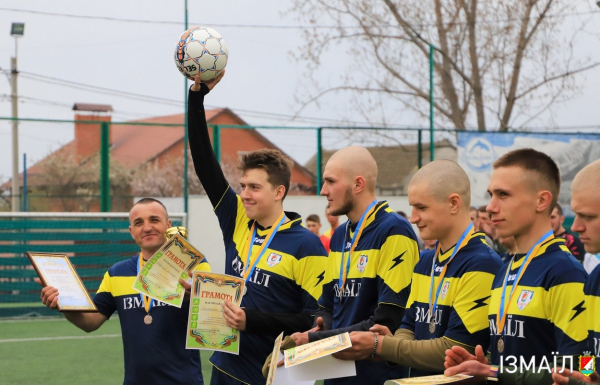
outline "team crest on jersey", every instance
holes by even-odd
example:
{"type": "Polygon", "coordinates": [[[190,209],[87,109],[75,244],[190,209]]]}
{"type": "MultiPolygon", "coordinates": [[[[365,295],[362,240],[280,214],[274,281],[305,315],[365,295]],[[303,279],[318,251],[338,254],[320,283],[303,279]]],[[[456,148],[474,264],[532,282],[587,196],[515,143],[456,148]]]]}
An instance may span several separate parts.
{"type": "Polygon", "coordinates": [[[534,294],[534,292],[530,290],[522,290],[521,294],[519,296],[517,303],[518,308],[522,311],[531,301],[534,294]]]}
{"type": "Polygon", "coordinates": [[[280,263],[282,258],[282,256],[278,254],[274,253],[270,253],[269,257],[267,259],[267,263],[269,267],[273,267],[280,263]]]}
{"type": "Polygon", "coordinates": [[[446,295],[447,295],[450,284],[450,282],[449,281],[445,281],[443,285],[441,290],[441,294],[440,295],[442,300],[445,299],[446,295]]]}
{"type": "Polygon", "coordinates": [[[361,273],[363,273],[365,269],[368,262],[368,257],[365,255],[361,255],[359,258],[357,266],[358,271],[361,273]]]}
{"type": "Polygon", "coordinates": [[[595,358],[589,351],[585,351],[583,356],[579,356],[579,371],[586,376],[590,376],[595,370],[595,358]]]}

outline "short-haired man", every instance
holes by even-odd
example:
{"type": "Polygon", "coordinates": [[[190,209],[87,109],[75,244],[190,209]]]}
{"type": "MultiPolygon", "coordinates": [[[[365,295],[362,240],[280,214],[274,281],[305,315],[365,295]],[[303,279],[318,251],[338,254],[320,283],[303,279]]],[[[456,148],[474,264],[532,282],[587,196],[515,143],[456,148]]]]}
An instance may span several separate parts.
{"type": "Polygon", "coordinates": [[[329,206],[327,206],[325,211],[325,215],[327,220],[330,225],[330,229],[329,229],[322,235],[329,238],[330,240],[334,232],[339,226],[339,216],[337,215],[331,215],[329,206]]]}
{"type": "MultiPolygon", "coordinates": [[[[576,215],[571,229],[579,234],[587,252],[592,253],[600,253],[600,159],[582,168],[575,177],[571,186],[571,208],[576,215]]],[[[595,358],[596,368],[600,361],[600,267],[596,267],[589,276],[584,288],[586,298],[588,339],[588,349],[595,358]]],[[[578,372],[566,372],[561,373],[555,373],[552,377],[556,384],[562,385],[580,383],[600,383],[600,377],[597,371],[588,377],[578,372]]]]}
{"type": "Polygon", "coordinates": [[[471,206],[470,209],[470,219],[472,222],[474,226],[476,231],[479,231],[478,224],[478,211],[476,207],[471,206]]]}
{"type": "MultiPolygon", "coordinates": [[[[320,309],[316,316],[321,316],[328,330],[292,334],[292,338],[299,345],[345,332],[366,331],[375,324],[382,324],[394,330],[400,325],[409,294],[412,271],[419,257],[415,235],[410,224],[391,209],[386,201],[376,201],[375,190],[377,178],[377,164],[368,150],[362,147],[352,146],[338,151],[327,162],[323,176],[324,182],[321,194],[327,197],[331,215],[346,215],[349,219],[346,224],[336,229],[331,240],[331,249],[323,292],[319,301],[320,309]]],[[[326,380],[325,385],[334,384],[383,384],[387,379],[402,377],[405,372],[404,368],[390,369],[384,362],[360,361],[356,363],[357,376],[326,380]]]]}
{"type": "Polygon", "coordinates": [[[498,250],[494,242],[494,233],[495,231],[491,223],[491,218],[490,214],[486,210],[486,206],[482,205],[477,208],[476,222],[476,226],[477,230],[484,233],[486,241],[490,247],[492,247],[495,251],[499,251],[498,250]]]}
{"type": "Polygon", "coordinates": [[[352,347],[334,355],[343,359],[363,359],[375,355],[385,360],[411,367],[411,377],[444,372],[445,351],[453,346],[461,346],[472,353],[477,344],[486,344],[489,340],[488,309],[493,279],[502,265],[498,255],[486,244],[483,233],[475,231],[470,216],[470,182],[467,175],[459,165],[449,160],[435,160],[422,168],[413,176],[408,187],[408,199],[412,207],[411,222],[418,227],[425,240],[437,240],[436,249],[423,252],[414,270],[407,310],[400,327],[393,336],[383,327],[376,325],[370,331],[381,334],[375,344],[373,334],[369,332],[351,333],[352,347]]]}
{"type": "Polygon", "coordinates": [[[498,242],[505,248],[505,252],[500,255],[501,261],[502,259],[503,264],[508,262],[511,261],[514,256],[516,252],[516,245],[514,239],[514,237],[510,236],[512,237],[500,237],[498,238],[498,242]]]}
{"type": "MultiPolygon", "coordinates": [[[[554,237],[549,218],[558,196],[560,185],[560,175],[558,167],[548,155],[532,149],[519,149],[505,154],[494,163],[488,190],[491,199],[487,209],[491,214],[493,223],[500,237],[514,236],[517,253],[511,261],[503,266],[494,279],[489,311],[491,364],[498,365],[502,362],[505,369],[509,363],[504,357],[513,356],[520,360],[536,366],[542,366],[543,360],[553,361],[557,351],[561,356],[578,356],[585,350],[587,333],[586,320],[586,309],[583,288],[587,275],[580,263],[572,256],[562,239],[554,237]]],[[[480,346],[476,350],[476,357],[459,347],[447,350],[445,374],[466,373],[482,378],[493,374],[480,346]]],[[[530,383],[548,383],[551,379],[551,372],[542,370],[512,373],[505,370],[498,374],[501,383],[511,384],[530,383]]]]}
{"type": "Polygon", "coordinates": [[[222,230],[226,256],[225,273],[243,277],[246,283],[241,309],[226,300],[223,314],[228,326],[240,330],[240,351],[238,355],[215,352],[211,358],[213,366],[211,384],[228,385],[250,384],[254,385],[265,384],[261,371],[264,360],[272,350],[275,337],[282,332],[289,334],[310,328],[318,306],[317,301],[321,293],[327,259],[327,254],[319,239],[302,225],[302,218],[296,213],[283,211],[283,201],[289,191],[291,175],[291,161],[278,150],[264,149],[244,154],[241,158],[239,167],[242,173],[240,183],[242,192],[238,196],[229,185],[213,152],[208,132],[203,103],[204,96],[219,82],[223,75],[206,83],[201,83],[199,73],[189,92],[189,131],[190,147],[196,172],[213,206],[222,230]]]}
{"type": "Polygon", "coordinates": [[[585,254],[585,249],[583,244],[579,238],[564,228],[563,225],[565,218],[563,214],[563,210],[561,205],[558,202],[553,210],[550,217],[552,229],[555,237],[564,239],[566,245],[576,259],[582,262],[585,254]]]}
{"type": "Polygon", "coordinates": [[[330,238],[320,234],[321,225],[319,216],[315,214],[310,214],[306,219],[306,228],[314,234],[318,236],[322,243],[327,253],[329,253],[330,248],[329,246],[330,242],[330,238]]]}
{"type": "MultiPolygon", "coordinates": [[[[65,318],[79,328],[89,333],[98,329],[117,311],[122,331],[125,368],[124,384],[182,384],[203,384],[199,351],[185,349],[185,343],[189,306],[189,301],[185,301],[180,309],[147,297],[131,289],[134,281],[144,263],[165,243],[165,231],[172,225],[166,209],[160,201],[150,198],[144,198],[135,203],[129,214],[129,230],[133,239],[140,248],[140,253],[129,259],[116,263],[107,271],[93,300],[99,313],[86,313],[64,312],[65,318]]],[[[46,286],[41,293],[42,302],[49,308],[56,309],[59,293],[55,287],[46,286]]],[[[211,271],[207,261],[203,260],[195,270],[211,271]]]]}

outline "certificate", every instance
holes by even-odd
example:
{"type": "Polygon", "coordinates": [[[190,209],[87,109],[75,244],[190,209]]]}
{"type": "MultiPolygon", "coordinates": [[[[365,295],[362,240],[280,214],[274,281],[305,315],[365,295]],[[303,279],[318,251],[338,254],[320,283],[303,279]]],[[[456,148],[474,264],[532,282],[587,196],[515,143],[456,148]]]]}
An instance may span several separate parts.
{"type": "Polygon", "coordinates": [[[472,376],[465,375],[461,374],[457,374],[453,376],[447,376],[443,375],[436,375],[417,377],[401,379],[394,380],[390,380],[386,381],[384,385],[435,385],[439,384],[460,383],[466,383],[470,379],[472,379],[472,376]]]}
{"type": "Polygon", "coordinates": [[[62,312],[96,312],[98,311],[81,280],[67,256],[63,254],[55,254],[26,252],[44,287],[49,286],[57,288],[59,292],[58,301],[58,310],[62,312]]]}
{"type": "Polygon", "coordinates": [[[286,350],[284,351],[285,366],[286,368],[301,364],[327,356],[345,349],[352,346],[349,334],[348,332],[310,343],[286,350]]]}
{"type": "Polygon", "coordinates": [[[267,378],[266,385],[273,385],[279,356],[279,353],[283,337],[283,331],[275,340],[274,346],[271,357],[267,378]]]}
{"type": "Polygon", "coordinates": [[[188,279],[188,271],[193,270],[197,264],[203,260],[204,256],[179,234],[177,233],[170,238],[144,265],[135,279],[133,286],[134,290],[154,299],[177,307],[181,307],[185,292],[183,287],[178,281],[181,277],[184,281],[188,279]]]}
{"type": "Polygon", "coordinates": [[[244,281],[241,277],[206,272],[194,271],[192,279],[192,287],[189,312],[186,342],[186,349],[212,350],[239,355],[239,331],[228,326],[227,325],[222,312],[222,303],[227,300],[238,306],[241,302],[244,285],[244,281]]]}

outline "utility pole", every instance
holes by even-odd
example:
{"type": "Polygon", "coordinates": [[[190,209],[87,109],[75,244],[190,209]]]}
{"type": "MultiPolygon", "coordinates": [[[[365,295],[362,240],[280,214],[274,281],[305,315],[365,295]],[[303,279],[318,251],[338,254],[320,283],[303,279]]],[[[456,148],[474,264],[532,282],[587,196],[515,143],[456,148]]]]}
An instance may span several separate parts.
{"type": "MultiPolygon", "coordinates": [[[[188,114],[187,110],[188,104],[188,81],[187,76],[184,76],[184,141],[183,145],[184,167],[183,193],[184,207],[184,211],[187,215],[189,209],[188,204],[189,204],[188,183],[189,185],[188,176],[188,169],[189,165],[188,154],[189,141],[188,134],[188,114]]],[[[188,0],[184,0],[184,10],[185,16],[184,27],[184,31],[187,31],[188,27],[188,0]]]]}
{"type": "Polygon", "coordinates": [[[18,112],[17,71],[17,61],[16,57],[11,57],[11,89],[12,121],[12,152],[13,156],[12,165],[12,192],[11,197],[12,207],[12,211],[15,212],[19,211],[19,182],[18,159],[19,150],[18,139],[18,112]]]}
{"type": "Polygon", "coordinates": [[[17,68],[17,58],[18,38],[24,35],[24,23],[12,23],[11,30],[11,36],[15,36],[15,56],[11,58],[11,93],[12,115],[12,184],[11,203],[13,212],[18,212],[20,209],[20,205],[19,176],[18,165],[19,159],[18,130],[18,96],[17,77],[18,73],[17,68]]]}

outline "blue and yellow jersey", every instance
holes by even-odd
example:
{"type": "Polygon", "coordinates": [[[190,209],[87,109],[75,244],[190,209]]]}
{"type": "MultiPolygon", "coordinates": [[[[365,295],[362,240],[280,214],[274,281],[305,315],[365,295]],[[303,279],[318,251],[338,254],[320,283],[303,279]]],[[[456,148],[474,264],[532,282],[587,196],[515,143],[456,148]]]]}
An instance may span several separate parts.
{"type": "MultiPolygon", "coordinates": [[[[285,212],[290,221],[281,225],[247,283],[247,291],[240,306],[266,313],[306,313],[314,316],[318,306],[317,301],[321,294],[327,258],[326,252],[319,238],[302,225],[302,219],[297,213],[285,212]]],[[[225,273],[241,277],[246,263],[246,256],[239,257],[244,251],[253,222],[247,216],[240,197],[229,187],[215,209],[224,238],[226,253],[225,273]]],[[[261,369],[265,359],[272,351],[275,337],[265,335],[240,332],[240,355],[214,353],[210,360],[218,369],[243,382],[252,383],[264,383],[261,369]]],[[[252,261],[262,244],[269,230],[258,227],[252,250],[252,261]]]]}
{"type": "MultiPolygon", "coordinates": [[[[535,355],[538,364],[544,355],[549,362],[553,360],[553,352],[561,355],[581,355],[586,349],[587,329],[587,315],[583,289],[587,275],[581,264],[571,254],[562,239],[554,238],[542,244],[537,256],[533,257],[519,282],[509,306],[503,334],[504,346],[503,356],[519,356],[528,361],[535,355]]],[[[517,255],[512,261],[504,265],[494,279],[489,310],[490,348],[493,365],[500,365],[500,354],[496,346],[502,333],[497,326],[496,316],[499,310],[502,293],[502,288],[507,269],[510,269],[505,298],[507,302],[518,271],[524,259],[524,255],[517,255]]]]}
{"type": "MultiPolygon", "coordinates": [[[[474,347],[479,344],[486,347],[489,342],[488,319],[488,310],[493,280],[502,265],[500,258],[485,242],[485,233],[473,233],[466,246],[459,250],[449,265],[444,276],[433,320],[436,325],[433,335],[429,330],[429,324],[432,320],[430,312],[429,296],[431,284],[431,274],[433,259],[436,258],[433,289],[434,293],[440,283],[439,277],[443,268],[449,260],[456,245],[444,252],[435,255],[436,250],[426,250],[422,255],[414,270],[410,295],[401,328],[413,331],[417,340],[428,340],[442,337],[449,340],[474,347]]],[[[411,376],[431,374],[412,369],[411,376]]]]}
{"type": "Polygon", "coordinates": [[[350,249],[350,241],[355,229],[351,228],[345,236],[346,226],[338,226],[331,239],[328,265],[322,297],[318,300],[320,306],[333,310],[332,329],[347,327],[365,320],[372,316],[379,304],[388,304],[404,308],[409,296],[412,271],[419,258],[419,253],[416,237],[410,224],[391,209],[386,201],[377,203],[375,210],[366,220],[366,225],[350,258],[350,266],[343,292],[340,293],[339,283],[342,248],[346,248],[345,259],[350,249]],[[345,239],[347,244],[343,245],[345,239]]]}
{"type": "MultiPolygon", "coordinates": [[[[587,322],[589,334],[588,339],[588,350],[595,356],[600,358],[600,264],[591,273],[588,278],[584,287],[584,293],[586,297],[587,317],[587,322]]],[[[596,365],[600,364],[599,360],[596,360],[596,365]]]]}
{"type": "MultiPolygon", "coordinates": [[[[124,384],[203,384],[199,353],[198,351],[185,349],[189,308],[189,301],[184,302],[180,309],[155,300],[150,311],[153,320],[150,325],[146,325],[143,320],[147,313],[139,293],[132,289],[137,273],[139,254],[129,259],[115,264],[107,271],[93,300],[101,314],[109,318],[117,310],[121,326],[124,351],[125,373],[124,384]]],[[[210,267],[205,258],[195,269],[202,271],[210,271],[210,267]]]]}

